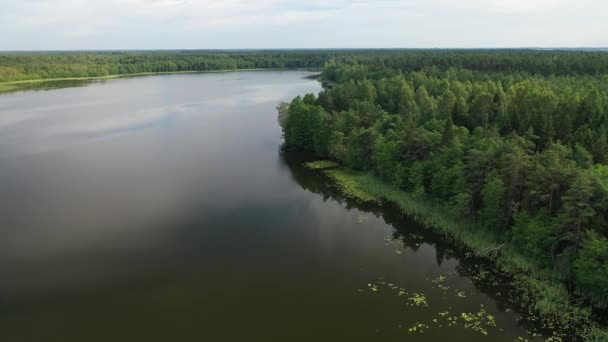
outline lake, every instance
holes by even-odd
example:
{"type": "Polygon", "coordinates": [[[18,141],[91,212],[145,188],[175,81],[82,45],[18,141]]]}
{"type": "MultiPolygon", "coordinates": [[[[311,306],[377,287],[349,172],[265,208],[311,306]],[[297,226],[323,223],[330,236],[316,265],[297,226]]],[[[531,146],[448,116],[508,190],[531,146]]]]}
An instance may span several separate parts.
{"type": "Polygon", "coordinates": [[[345,200],[320,172],[303,167],[308,156],[280,151],[282,139],[275,108],[280,101],[321,90],[320,84],[303,71],[277,71],[145,76],[93,82],[80,87],[19,92],[0,96],[0,233],[0,333],[3,341],[346,341],[512,341],[520,335],[532,340],[500,276],[489,271],[491,267],[444,239],[420,227],[390,205],[361,205],[345,200]]]}

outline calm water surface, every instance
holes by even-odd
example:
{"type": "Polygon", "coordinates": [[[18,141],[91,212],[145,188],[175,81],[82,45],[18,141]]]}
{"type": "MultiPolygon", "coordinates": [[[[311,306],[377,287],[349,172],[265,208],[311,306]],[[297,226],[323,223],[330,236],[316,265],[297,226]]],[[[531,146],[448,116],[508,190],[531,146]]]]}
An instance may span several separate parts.
{"type": "Polygon", "coordinates": [[[479,276],[480,264],[390,208],[360,206],[343,200],[321,174],[301,167],[305,156],[280,154],[281,135],[274,107],[281,101],[321,89],[304,71],[150,76],[106,81],[82,87],[16,93],[0,96],[0,331],[3,341],[392,341],[509,341],[526,334],[526,327],[517,322],[519,317],[491,280],[479,276]],[[482,324],[488,336],[463,325],[461,313],[478,314],[482,309],[495,318],[497,328],[482,324]],[[410,334],[407,330],[419,322],[430,327],[410,334]],[[460,318],[453,326],[447,318],[460,318]]]}

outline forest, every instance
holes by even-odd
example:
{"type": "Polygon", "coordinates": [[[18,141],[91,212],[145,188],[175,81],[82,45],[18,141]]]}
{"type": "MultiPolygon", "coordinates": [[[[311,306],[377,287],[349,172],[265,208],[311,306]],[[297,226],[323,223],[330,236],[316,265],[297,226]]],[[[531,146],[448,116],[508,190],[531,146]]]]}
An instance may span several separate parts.
{"type": "Polygon", "coordinates": [[[100,77],[144,73],[212,71],[251,69],[322,69],[323,92],[296,98],[280,107],[279,121],[283,129],[286,149],[309,151],[320,159],[330,159],[351,170],[368,174],[424,203],[440,205],[446,215],[457,220],[473,235],[487,240],[485,244],[501,257],[500,266],[526,274],[526,285],[539,311],[576,316],[566,306],[575,300],[578,307],[608,309],[608,53],[595,51],[474,50],[365,50],[171,51],[33,52],[0,53],[0,83],[43,79],[100,77]]]}
{"type": "Polygon", "coordinates": [[[246,69],[280,69],[303,68],[321,68],[329,58],[339,56],[341,52],[333,52],[307,51],[171,51],[113,52],[30,52],[0,53],[0,82],[75,77],[97,77],[143,73],[179,72],[194,71],[212,71],[246,69]]]}
{"type": "MultiPolygon", "coordinates": [[[[443,70],[454,67],[481,72],[494,72],[527,73],[547,76],[600,75],[608,73],[608,54],[600,52],[564,51],[557,53],[546,51],[524,50],[405,50],[401,49],[363,50],[325,50],[195,50],[173,51],[110,51],[52,52],[0,52],[0,82],[79,77],[98,77],[144,73],[230,70],[243,69],[271,69],[322,68],[329,60],[342,61],[347,65],[354,66],[349,61],[357,61],[359,66],[368,66],[365,77],[369,79],[380,77],[376,73],[388,70],[418,70],[432,68],[443,70]]],[[[346,73],[338,69],[326,70],[328,80],[341,82],[343,77],[354,79],[363,77],[361,69],[352,68],[346,73]]]]}
{"type": "MultiPolygon", "coordinates": [[[[492,237],[497,253],[509,254],[511,268],[533,273],[535,278],[567,289],[587,305],[605,309],[608,305],[608,75],[608,53],[510,51],[415,52],[383,55],[363,55],[332,59],[326,63],[322,76],[324,90],[317,96],[309,94],[279,108],[279,120],[284,132],[285,148],[310,151],[319,158],[335,160],[349,169],[369,173],[417,198],[441,205],[447,215],[458,218],[475,235],[492,237]]],[[[550,307],[554,298],[544,298],[550,307]]],[[[544,290],[539,296],[551,297],[544,290]]],[[[563,309],[554,305],[553,312],[563,309]]]]}

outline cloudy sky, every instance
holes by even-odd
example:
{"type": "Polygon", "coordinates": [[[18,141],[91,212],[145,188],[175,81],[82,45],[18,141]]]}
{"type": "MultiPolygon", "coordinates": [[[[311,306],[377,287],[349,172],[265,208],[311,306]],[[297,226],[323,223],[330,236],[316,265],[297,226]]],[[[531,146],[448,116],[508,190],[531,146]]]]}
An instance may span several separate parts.
{"type": "Polygon", "coordinates": [[[600,0],[251,0],[0,0],[0,50],[133,49],[281,48],[410,47],[608,47],[608,1],[600,0]]]}

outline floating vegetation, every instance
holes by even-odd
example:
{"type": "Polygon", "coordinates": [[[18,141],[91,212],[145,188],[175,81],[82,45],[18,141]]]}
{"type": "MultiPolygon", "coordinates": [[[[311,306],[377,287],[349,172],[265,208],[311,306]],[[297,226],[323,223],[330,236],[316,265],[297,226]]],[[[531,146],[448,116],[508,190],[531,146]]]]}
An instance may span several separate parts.
{"type": "Polygon", "coordinates": [[[335,168],[339,166],[339,164],[333,161],[327,160],[317,160],[319,161],[308,162],[304,164],[307,167],[311,169],[322,170],[324,169],[335,168]]]}
{"type": "MultiPolygon", "coordinates": [[[[409,333],[423,333],[430,328],[456,328],[469,330],[484,336],[489,336],[493,331],[496,335],[505,330],[498,327],[494,316],[488,313],[483,304],[479,304],[479,311],[456,311],[450,306],[441,308],[435,315],[424,315],[429,319],[410,326],[411,322],[399,326],[399,328],[406,328],[409,333]]],[[[536,340],[549,334],[544,341],[548,342],[560,342],[568,339],[574,326],[567,324],[563,327],[561,319],[547,320],[547,316],[543,318],[533,309],[528,307],[522,307],[526,309],[521,315],[517,315],[514,320],[535,323],[528,327],[526,336],[515,340],[520,341],[536,340]]],[[[384,292],[393,293],[405,303],[405,310],[430,310],[427,295],[419,290],[415,292],[399,286],[396,282],[392,282],[379,278],[376,282],[367,284],[368,291],[372,293],[384,292]]],[[[445,295],[442,299],[447,300],[449,295],[462,300],[471,296],[467,292],[456,289],[450,290],[449,282],[453,275],[449,272],[425,279],[431,283],[433,288],[440,290],[445,295]]],[[[591,333],[584,331],[579,334],[580,340],[591,341],[608,341],[605,337],[604,330],[598,328],[595,332],[591,333]]],[[[481,271],[482,275],[486,280],[496,278],[492,273],[481,271]]],[[[433,302],[433,306],[442,305],[442,302],[433,302]]],[[[513,309],[507,308],[505,312],[513,312],[513,309]]]]}
{"type": "Polygon", "coordinates": [[[482,308],[479,312],[475,314],[469,313],[461,313],[461,317],[464,321],[464,327],[467,329],[471,329],[484,335],[488,335],[487,327],[491,327],[496,328],[495,318],[491,315],[487,314],[487,312],[482,308]]]}
{"type": "Polygon", "coordinates": [[[376,283],[370,283],[368,284],[368,288],[373,292],[378,292],[381,286],[391,290],[396,293],[397,293],[398,296],[404,296],[408,295],[408,293],[405,288],[400,287],[394,283],[389,283],[385,281],[380,280],[376,283]]]}
{"type": "Polygon", "coordinates": [[[357,217],[356,221],[359,223],[361,223],[367,220],[368,218],[368,217],[362,214],[359,214],[357,217]]]}
{"type": "MultiPolygon", "coordinates": [[[[501,249],[501,253],[491,258],[486,251],[496,248],[495,236],[471,231],[468,224],[446,212],[444,206],[436,203],[426,197],[413,195],[396,189],[390,184],[369,173],[353,171],[343,168],[325,170],[326,174],[333,178],[346,195],[360,201],[369,201],[376,202],[385,201],[394,203],[422,225],[465,245],[469,250],[464,253],[464,259],[493,260],[487,269],[480,269],[487,267],[479,264],[474,265],[479,271],[471,270],[469,277],[477,284],[500,286],[504,284],[497,274],[509,275],[509,286],[513,288],[507,291],[501,291],[500,296],[509,299],[513,305],[520,304],[527,312],[521,319],[540,327],[531,334],[541,331],[545,333],[550,329],[558,337],[566,337],[576,332],[583,340],[596,341],[608,341],[606,329],[593,322],[593,317],[588,307],[570,295],[564,286],[551,279],[547,279],[546,274],[538,273],[534,264],[523,258],[515,251],[506,247],[501,249]]],[[[437,285],[446,294],[447,289],[437,285]]],[[[390,246],[389,240],[385,243],[390,246]]]]}
{"type": "MultiPolygon", "coordinates": [[[[476,312],[469,312],[451,313],[451,307],[438,313],[427,322],[416,322],[414,325],[407,327],[409,333],[423,333],[430,328],[431,325],[438,328],[451,327],[461,327],[475,332],[485,336],[489,335],[491,329],[502,331],[497,326],[494,316],[486,312],[483,304],[480,304],[480,309],[476,312]]],[[[398,297],[404,298],[408,306],[414,308],[424,308],[429,307],[426,294],[419,292],[413,292],[409,293],[405,288],[399,286],[393,282],[388,282],[380,279],[375,283],[369,283],[368,288],[371,292],[375,293],[379,292],[380,288],[386,288],[396,293],[398,297]]],[[[449,278],[444,275],[440,275],[430,281],[441,289],[445,288],[449,288],[445,283],[449,278]]],[[[454,291],[455,296],[459,298],[467,298],[465,291],[454,291]]],[[[550,342],[561,341],[556,339],[550,342]]],[[[531,333],[532,337],[537,336],[531,333]]]]}
{"type": "Polygon", "coordinates": [[[444,284],[447,277],[440,275],[439,277],[432,280],[432,283],[436,284],[439,289],[445,294],[446,294],[450,287],[444,284]]]}
{"type": "Polygon", "coordinates": [[[334,180],[339,188],[347,197],[360,202],[379,202],[379,197],[376,196],[364,190],[363,188],[354,176],[357,172],[340,168],[330,168],[323,171],[334,180]]]}
{"type": "Polygon", "coordinates": [[[433,281],[432,279],[432,282],[437,284],[438,283],[442,283],[448,278],[442,275],[438,276],[440,277],[434,279],[433,281]]]}
{"type": "Polygon", "coordinates": [[[437,318],[433,318],[432,321],[436,326],[441,327],[448,326],[446,327],[460,326],[474,331],[487,336],[488,334],[488,329],[497,327],[494,316],[489,315],[482,307],[478,313],[463,312],[458,316],[452,315],[449,311],[439,312],[437,318]]]}
{"type": "Polygon", "coordinates": [[[386,236],[384,240],[384,245],[387,246],[393,246],[403,247],[403,245],[402,241],[399,240],[394,238],[393,236],[386,236]]]}
{"type": "Polygon", "coordinates": [[[425,324],[417,322],[415,324],[409,328],[408,327],[408,332],[411,333],[424,333],[425,330],[430,328],[429,327],[429,326],[425,324]]]}
{"type": "Polygon", "coordinates": [[[483,269],[477,269],[474,274],[470,276],[471,279],[475,281],[483,281],[487,279],[490,275],[490,272],[487,271],[483,269]]]}
{"type": "Polygon", "coordinates": [[[425,295],[420,293],[413,293],[412,296],[408,297],[408,300],[412,302],[413,304],[410,305],[420,306],[424,306],[424,307],[428,306],[427,300],[425,295]]]}
{"type": "Polygon", "coordinates": [[[545,342],[562,342],[562,338],[560,337],[554,336],[552,336],[550,337],[546,339],[545,338],[545,342]]]}

